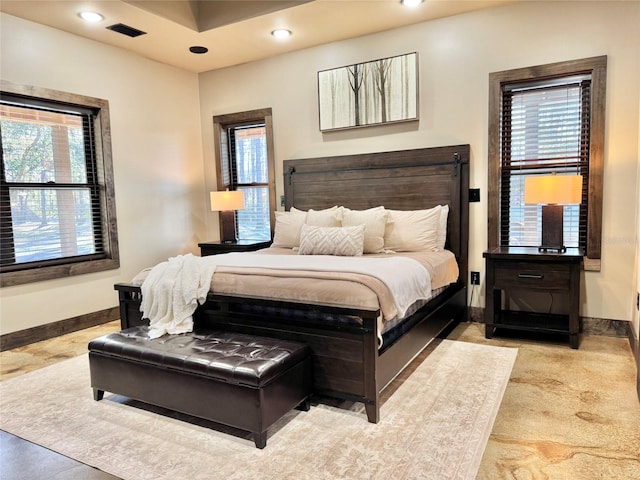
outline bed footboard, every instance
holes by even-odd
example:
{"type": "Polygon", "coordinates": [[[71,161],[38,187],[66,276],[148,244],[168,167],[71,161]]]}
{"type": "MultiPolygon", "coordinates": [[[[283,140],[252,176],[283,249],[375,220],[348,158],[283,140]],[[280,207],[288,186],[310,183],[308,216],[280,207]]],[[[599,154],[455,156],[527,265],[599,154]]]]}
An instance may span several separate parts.
{"type": "Polygon", "coordinates": [[[121,329],[123,330],[132,327],[146,324],[148,322],[142,318],[142,313],[140,310],[142,296],[140,287],[130,284],[122,283],[114,284],[114,289],[118,291],[121,329]]]}
{"type": "MultiPolygon", "coordinates": [[[[198,307],[194,315],[194,324],[199,328],[220,329],[305,343],[311,348],[314,377],[314,393],[326,396],[364,403],[368,421],[378,423],[380,416],[380,393],[434,338],[445,334],[466,316],[466,289],[459,284],[451,287],[434,301],[419,311],[410,329],[382,351],[378,347],[377,319],[379,311],[316,306],[277,301],[250,299],[210,294],[204,305],[198,307]],[[290,316],[252,312],[246,305],[258,305],[267,311],[285,308],[297,314],[290,316]],[[313,317],[320,311],[334,315],[343,320],[327,323],[313,317]]],[[[141,297],[140,288],[130,284],[118,284],[114,287],[120,295],[121,325],[123,329],[147,323],[142,317],[140,310],[141,297]]]]}

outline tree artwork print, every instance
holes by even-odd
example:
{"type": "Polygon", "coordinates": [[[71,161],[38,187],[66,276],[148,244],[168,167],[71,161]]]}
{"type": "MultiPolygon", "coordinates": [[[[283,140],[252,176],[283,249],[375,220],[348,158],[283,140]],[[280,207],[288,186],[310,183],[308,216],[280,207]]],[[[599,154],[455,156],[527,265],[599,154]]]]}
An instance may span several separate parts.
{"type": "Polygon", "coordinates": [[[418,77],[417,72],[417,52],[318,72],[318,82],[320,130],[325,131],[397,122],[417,120],[418,77]]]}

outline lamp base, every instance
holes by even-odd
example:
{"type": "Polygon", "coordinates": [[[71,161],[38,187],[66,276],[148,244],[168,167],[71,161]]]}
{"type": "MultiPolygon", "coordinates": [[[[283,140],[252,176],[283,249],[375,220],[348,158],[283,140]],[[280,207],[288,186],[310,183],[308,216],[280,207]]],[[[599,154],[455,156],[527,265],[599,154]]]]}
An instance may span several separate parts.
{"type": "Polygon", "coordinates": [[[542,205],[542,245],[537,249],[540,251],[549,251],[566,252],[566,248],[563,243],[563,217],[564,205],[542,205]]]}
{"type": "Polygon", "coordinates": [[[236,234],[236,224],[235,211],[220,211],[220,227],[221,239],[222,243],[234,243],[237,241],[236,234]]]}

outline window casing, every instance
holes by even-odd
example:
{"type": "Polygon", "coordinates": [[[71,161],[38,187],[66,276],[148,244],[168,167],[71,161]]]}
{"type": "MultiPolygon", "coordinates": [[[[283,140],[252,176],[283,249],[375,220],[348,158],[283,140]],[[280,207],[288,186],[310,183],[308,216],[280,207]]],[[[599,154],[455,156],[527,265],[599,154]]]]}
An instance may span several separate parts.
{"type": "Polygon", "coordinates": [[[108,101],[44,89],[16,85],[3,81],[0,99],[0,138],[2,150],[0,185],[0,276],[2,287],[117,268],[119,264],[108,120],[108,101]]]}
{"type": "Polygon", "coordinates": [[[267,241],[271,239],[275,215],[275,178],[271,108],[214,117],[214,142],[216,154],[217,190],[243,190],[245,198],[245,209],[236,212],[236,231],[238,240],[258,240],[267,241]]]}
{"type": "Polygon", "coordinates": [[[490,74],[489,137],[489,248],[510,245],[536,246],[540,244],[540,206],[523,204],[524,178],[529,175],[548,174],[579,174],[583,176],[582,201],[580,205],[565,206],[564,245],[571,247],[581,246],[585,252],[585,269],[600,270],[602,210],[602,183],[604,128],[604,106],[606,75],[606,56],[586,59],[495,73],[490,74]]]}

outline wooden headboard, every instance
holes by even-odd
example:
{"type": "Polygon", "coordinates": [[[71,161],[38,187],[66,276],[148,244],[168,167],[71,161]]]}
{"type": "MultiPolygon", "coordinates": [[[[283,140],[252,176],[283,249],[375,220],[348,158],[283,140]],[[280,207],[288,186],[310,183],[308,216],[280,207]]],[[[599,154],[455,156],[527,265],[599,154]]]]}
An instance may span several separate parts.
{"type": "Polygon", "coordinates": [[[418,210],[448,204],[450,208],[448,223],[446,248],[452,251],[457,257],[460,270],[460,282],[466,286],[468,278],[468,229],[469,144],[443,147],[304,159],[285,160],[283,165],[286,211],[293,206],[302,210],[328,208],[335,205],[341,205],[353,209],[365,209],[382,205],[389,209],[404,210],[418,210]]]}

